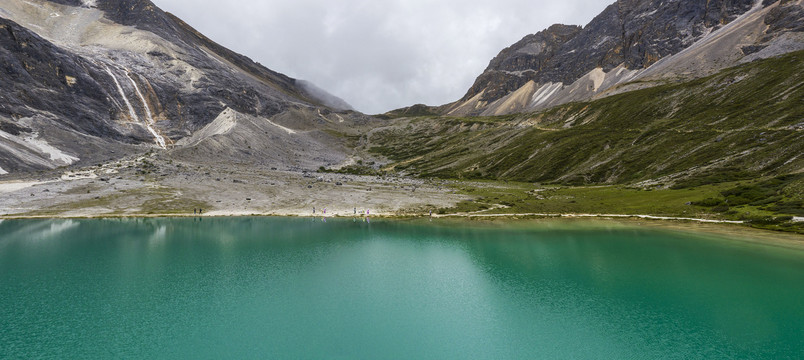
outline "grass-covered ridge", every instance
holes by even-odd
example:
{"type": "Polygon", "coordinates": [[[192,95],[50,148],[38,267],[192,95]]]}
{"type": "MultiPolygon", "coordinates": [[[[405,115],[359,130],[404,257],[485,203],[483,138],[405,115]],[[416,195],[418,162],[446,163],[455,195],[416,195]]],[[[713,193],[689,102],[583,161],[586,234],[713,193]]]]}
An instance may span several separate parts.
{"type": "Polygon", "coordinates": [[[804,223],[797,221],[804,216],[804,71],[804,51],[727,69],[710,77],[619,94],[588,102],[567,104],[538,113],[497,117],[463,118],[423,115],[397,119],[385,127],[371,132],[364,139],[364,150],[392,161],[384,170],[415,176],[471,180],[479,186],[461,186],[460,191],[475,198],[441,212],[638,214],[742,220],[753,226],[786,231],[804,232],[804,223]]]}
{"type": "Polygon", "coordinates": [[[669,84],[612,96],[591,102],[566,104],[537,114],[524,114],[499,118],[458,118],[427,116],[397,120],[394,125],[372,133],[366,149],[395,161],[394,169],[415,175],[429,177],[553,182],[574,185],[597,184],[630,184],[647,181],[653,184],[670,185],[706,177],[701,183],[730,181],[798,172],[804,167],[804,76],[804,52],[796,52],[785,56],[756,62],[725,70],[718,74],[686,83],[669,84]]]}
{"type": "Polygon", "coordinates": [[[794,217],[804,217],[804,173],[757,180],[712,184],[680,189],[659,189],[617,185],[585,186],[568,186],[482,180],[458,182],[454,187],[462,193],[472,196],[472,200],[463,201],[453,208],[438,210],[439,214],[474,214],[479,215],[502,214],[584,214],[645,215],[667,217],[741,221],[750,226],[765,229],[804,233],[804,222],[794,221],[794,217]]]}

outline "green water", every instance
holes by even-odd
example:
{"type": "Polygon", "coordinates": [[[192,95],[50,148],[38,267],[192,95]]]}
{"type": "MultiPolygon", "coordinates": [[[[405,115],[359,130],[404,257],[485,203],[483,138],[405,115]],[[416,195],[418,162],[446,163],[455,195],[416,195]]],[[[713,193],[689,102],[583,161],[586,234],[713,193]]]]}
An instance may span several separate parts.
{"type": "Polygon", "coordinates": [[[571,227],[535,229],[468,228],[393,221],[364,222],[271,218],[4,221],[0,225],[0,358],[161,358],[210,359],[234,358],[455,359],[589,359],[804,358],[804,252],[649,229],[614,227],[571,227]]]}

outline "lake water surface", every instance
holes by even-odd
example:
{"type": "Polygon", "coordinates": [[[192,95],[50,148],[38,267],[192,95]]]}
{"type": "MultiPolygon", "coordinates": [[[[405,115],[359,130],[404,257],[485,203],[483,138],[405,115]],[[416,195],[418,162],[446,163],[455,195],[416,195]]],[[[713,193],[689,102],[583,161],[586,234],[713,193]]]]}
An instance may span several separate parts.
{"type": "Polygon", "coordinates": [[[282,218],[209,218],[201,220],[185,219],[0,221],[0,358],[175,358],[198,359],[243,358],[447,359],[572,358],[593,359],[804,358],[804,251],[730,241],[711,236],[622,226],[536,225],[531,228],[482,227],[468,223],[382,221],[322,220],[282,218]]]}

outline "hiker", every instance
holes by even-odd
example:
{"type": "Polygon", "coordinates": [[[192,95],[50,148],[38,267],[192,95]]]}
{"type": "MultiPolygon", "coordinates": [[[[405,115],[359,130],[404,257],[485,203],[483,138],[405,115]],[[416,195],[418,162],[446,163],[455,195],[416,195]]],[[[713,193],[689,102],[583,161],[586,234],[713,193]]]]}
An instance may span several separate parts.
{"type": "Polygon", "coordinates": [[[314,215],[316,212],[316,210],[314,206],[313,208],[313,211],[312,211],[314,215]]]}
{"type": "Polygon", "coordinates": [[[197,212],[196,208],[193,209],[194,215],[198,213],[197,212]]]}

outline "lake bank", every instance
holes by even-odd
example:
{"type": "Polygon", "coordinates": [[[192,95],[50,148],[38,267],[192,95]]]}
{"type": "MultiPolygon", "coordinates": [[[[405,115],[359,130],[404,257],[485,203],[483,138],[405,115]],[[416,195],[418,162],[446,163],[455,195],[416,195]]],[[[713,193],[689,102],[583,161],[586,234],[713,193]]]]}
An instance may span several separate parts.
{"type": "MultiPolygon", "coordinates": [[[[711,212],[709,208],[693,205],[698,201],[716,196],[735,184],[710,185],[680,190],[665,189],[648,191],[620,186],[565,187],[513,182],[426,179],[389,176],[368,176],[300,171],[258,169],[233,163],[219,168],[140,157],[90,168],[64,172],[55,171],[48,176],[0,182],[0,218],[35,218],[194,217],[201,208],[204,216],[334,216],[347,217],[362,216],[403,218],[422,216],[467,218],[477,222],[483,219],[546,218],[603,218],[692,223],[742,224],[741,228],[749,228],[752,222],[774,214],[758,209],[745,209],[743,213],[728,216],[711,212]],[[161,169],[172,168],[177,170],[143,173],[147,163],[161,169]]],[[[804,231],[802,223],[793,218],[787,223],[771,226],[771,230],[804,231]]]]}
{"type": "MultiPolygon", "coordinates": [[[[430,216],[415,214],[376,214],[372,212],[368,217],[374,221],[381,220],[427,224],[435,226],[485,227],[519,229],[532,229],[537,228],[558,229],[570,227],[579,227],[607,229],[613,228],[650,228],[720,236],[734,241],[763,244],[795,249],[804,249],[804,235],[793,233],[754,228],[738,223],[726,221],[697,221],[685,219],[632,215],[622,215],[564,214],[542,215],[519,214],[488,216],[450,215],[436,215],[430,216]]],[[[215,214],[207,213],[202,215],[182,214],[145,214],[135,215],[105,214],[78,216],[0,216],[0,220],[97,219],[213,219],[240,218],[298,218],[338,220],[358,219],[362,221],[367,217],[364,213],[356,215],[329,213],[325,216],[299,213],[268,213],[264,214],[226,213],[216,212],[215,214]]]]}

